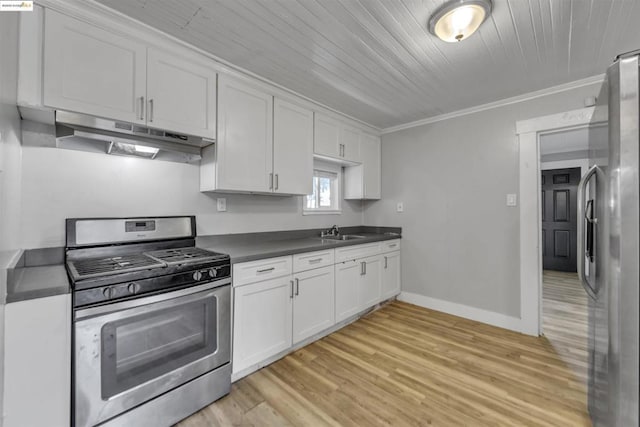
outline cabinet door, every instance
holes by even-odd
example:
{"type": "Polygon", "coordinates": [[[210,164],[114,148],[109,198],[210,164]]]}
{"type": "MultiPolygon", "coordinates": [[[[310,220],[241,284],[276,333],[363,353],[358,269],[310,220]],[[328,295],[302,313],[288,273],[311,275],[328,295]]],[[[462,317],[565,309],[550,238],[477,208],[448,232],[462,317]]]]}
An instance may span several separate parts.
{"type": "Polygon", "coordinates": [[[360,146],[360,152],[363,170],[363,199],[380,199],[381,195],[381,152],[380,137],[371,135],[363,134],[360,146]]]}
{"type": "Polygon", "coordinates": [[[332,326],[335,322],[334,266],[329,266],[312,270],[294,275],[294,285],[295,289],[293,305],[293,340],[294,344],[307,338],[332,326]]]}
{"type": "Polygon", "coordinates": [[[150,48],[148,52],[147,71],[147,121],[149,126],[214,139],[216,135],[216,72],[212,69],[165,52],[150,48]]]}
{"type": "Polygon", "coordinates": [[[4,365],[5,369],[4,384],[4,427],[42,426],[70,426],[71,366],[71,294],[65,294],[56,296],[11,303],[5,306],[4,319],[4,338],[5,342],[4,365]]]}
{"type": "Polygon", "coordinates": [[[360,140],[362,132],[358,129],[347,125],[342,125],[341,128],[340,143],[343,145],[342,150],[342,158],[349,161],[356,162],[360,162],[360,140]]]}
{"type": "Polygon", "coordinates": [[[220,74],[218,82],[218,111],[217,168],[216,189],[249,192],[271,192],[273,185],[272,167],[273,143],[272,137],[273,115],[273,97],[260,89],[220,74]]]}
{"type": "Polygon", "coordinates": [[[400,293],[401,285],[401,278],[400,273],[401,269],[400,264],[400,251],[383,254],[382,277],[382,293],[381,300],[390,298],[400,293]]]}
{"type": "Polygon", "coordinates": [[[277,98],[274,101],[274,126],[273,155],[274,191],[278,193],[305,195],[312,193],[313,167],[313,111],[277,98]]]}
{"type": "Polygon", "coordinates": [[[112,119],[136,123],[145,123],[143,108],[146,92],[146,47],[128,38],[117,35],[47,9],[45,16],[43,99],[44,105],[57,109],[79,112],[112,119]]]}
{"type": "Polygon", "coordinates": [[[383,259],[381,255],[375,256],[357,260],[360,263],[364,264],[363,267],[364,274],[361,276],[359,292],[361,302],[360,311],[375,305],[380,301],[382,278],[382,269],[383,259]]]}
{"type": "Polygon", "coordinates": [[[262,361],[291,347],[292,341],[292,283],[291,276],[280,278],[234,288],[233,371],[238,372],[262,361]]]}
{"type": "Polygon", "coordinates": [[[341,321],[353,315],[357,314],[360,310],[360,301],[359,297],[361,276],[362,272],[361,265],[359,261],[352,260],[341,263],[335,265],[335,312],[336,322],[341,321]]]}
{"type": "Polygon", "coordinates": [[[341,127],[341,123],[334,119],[316,112],[314,115],[314,153],[320,155],[337,158],[341,157],[341,144],[340,139],[341,127]]]}

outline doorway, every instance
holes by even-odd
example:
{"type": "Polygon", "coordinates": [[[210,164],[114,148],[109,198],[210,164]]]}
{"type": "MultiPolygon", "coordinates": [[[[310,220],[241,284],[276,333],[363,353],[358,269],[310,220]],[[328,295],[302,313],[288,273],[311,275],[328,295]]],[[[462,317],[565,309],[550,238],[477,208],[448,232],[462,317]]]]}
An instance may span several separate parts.
{"type": "Polygon", "coordinates": [[[588,343],[588,302],[586,294],[580,284],[577,273],[577,189],[582,175],[588,171],[588,128],[585,127],[540,135],[540,214],[541,234],[540,238],[542,290],[542,314],[541,331],[560,357],[579,380],[586,384],[587,379],[588,343]]]}

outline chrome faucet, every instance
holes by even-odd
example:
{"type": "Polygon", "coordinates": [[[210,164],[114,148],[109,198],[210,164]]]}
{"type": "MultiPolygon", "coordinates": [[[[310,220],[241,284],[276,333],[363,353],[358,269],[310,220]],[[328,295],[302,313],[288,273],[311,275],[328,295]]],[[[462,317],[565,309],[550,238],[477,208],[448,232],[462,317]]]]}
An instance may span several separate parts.
{"type": "Polygon", "coordinates": [[[337,225],[333,225],[331,228],[325,231],[321,231],[321,237],[330,236],[336,236],[340,234],[340,231],[338,226],[337,225]]]}

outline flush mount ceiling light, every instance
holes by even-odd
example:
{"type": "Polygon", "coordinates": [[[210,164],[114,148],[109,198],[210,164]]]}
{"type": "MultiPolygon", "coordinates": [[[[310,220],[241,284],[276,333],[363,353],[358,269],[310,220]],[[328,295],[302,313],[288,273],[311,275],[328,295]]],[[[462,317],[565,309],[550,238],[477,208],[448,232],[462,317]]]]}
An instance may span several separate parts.
{"type": "Polygon", "coordinates": [[[448,42],[457,42],[465,39],[475,32],[490,14],[492,9],[492,5],[491,0],[449,0],[437,9],[431,16],[428,23],[430,32],[442,40],[448,42]]]}

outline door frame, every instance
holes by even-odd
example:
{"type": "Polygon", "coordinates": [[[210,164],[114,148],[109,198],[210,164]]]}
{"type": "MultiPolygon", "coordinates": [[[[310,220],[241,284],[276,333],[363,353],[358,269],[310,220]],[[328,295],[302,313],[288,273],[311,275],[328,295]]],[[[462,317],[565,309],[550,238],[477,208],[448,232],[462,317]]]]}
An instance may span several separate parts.
{"type": "Polygon", "coordinates": [[[541,332],[542,310],[542,264],[540,198],[540,176],[541,172],[540,151],[540,139],[541,135],[587,127],[591,122],[595,107],[589,107],[556,114],[544,116],[516,122],[516,133],[519,149],[520,235],[520,308],[521,332],[530,335],[539,336],[541,332]]]}

